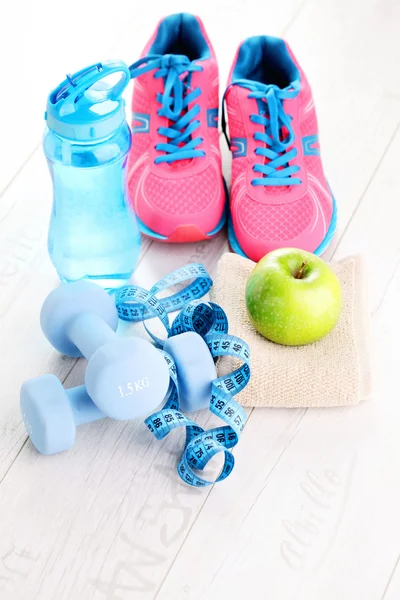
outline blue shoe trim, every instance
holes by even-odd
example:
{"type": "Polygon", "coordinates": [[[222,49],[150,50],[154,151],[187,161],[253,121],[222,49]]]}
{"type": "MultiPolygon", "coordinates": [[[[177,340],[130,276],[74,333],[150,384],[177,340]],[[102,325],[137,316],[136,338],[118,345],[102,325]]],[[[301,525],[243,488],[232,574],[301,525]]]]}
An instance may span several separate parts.
{"type": "MultiPolygon", "coordinates": [[[[335,232],[337,223],[337,204],[335,198],[332,193],[333,209],[331,222],[327,232],[322,242],[314,252],[315,255],[321,255],[328,247],[331,242],[335,232]]],[[[231,215],[229,215],[228,226],[228,237],[230,245],[233,251],[237,254],[246,258],[249,258],[244,252],[241,248],[234,230],[231,215]]]]}
{"type": "Polygon", "coordinates": [[[230,213],[228,221],[228,235],[229,243],[234,253],[246,258],[249,258],[244,252],[241,248],[235,233],[233,226],[232,217],[230,213]]]}
{"type": "Polygon", "coordinates": [[[146,235],[157,240],[167,240],[168,238],[169,237],[159,234],[152,230],[146,225],[137,217],[138,222],[141,233],[146,235]]]}
{"type": "MultiPolygon", "coordinates": [[[[228,213],[228,191],[226,183],[223,177],[223,182],[225,194],[226,201],[224,210],[220,220],[217,225],[212,231],[205,234],[207,237],[211,237],[217,234],[224,226],[226,222],[228,213]]],[[[164,241],[168,240],[168,237],[158,233],[151,229],[142,221],[137,217],[139,228],[142,234],[155,239],[164,241]]]]}
{"type": "Polygon", "coordinates": [[[318,256],[322,254],[326,250],[330,244],[335,233],[337,222],[337,206],[335,198],[332,193],[333,209],[331,222],[326,235],[322,242],[314,252],[318,256]]]}
{"type": "Polygon", "coordinates": [[[215,228],[211,231],[207,233],[206,234],[207,237],[211,237],[219,233],[224,226],[226,222],[228,210],[227,204],[225,204],[225,207],[221,218],[219,222],[215,228]]]}

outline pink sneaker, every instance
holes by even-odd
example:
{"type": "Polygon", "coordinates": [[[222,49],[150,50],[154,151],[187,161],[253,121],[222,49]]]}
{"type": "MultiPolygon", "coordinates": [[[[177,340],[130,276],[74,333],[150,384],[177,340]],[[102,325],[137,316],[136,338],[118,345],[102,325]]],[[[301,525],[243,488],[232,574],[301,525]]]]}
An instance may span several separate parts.
{"type": "Polygon", "coordinates": [[[128,170],[128,183],[131,200],[139,219],[142,233],[155,239],[168,242],[191,242],[210,238],[221,230],[225,222],[226,193],[222,176],[218,126],[218,67],[213,49],[200,19],[190,14],[183,13],[170,16],[160,21],[145,49],[141,59],[130,67],[131,77],[138,78],[135,83],[132,102],[132,147],[130,152],[128,170]]]}
{"type": "MultiPolygon", "coordinates": [[[[234,251],[257,261],[270,251],[282,247],[298,247],[320,255],[329,245],[336,227],[336,205],[323,171],[320,155],[317,120],[311,90],[305,77],[286,42],[280,39],[266,36],[249,38],[242,43],[238,50],[231,71],[225,96],[227,108],[232,156],[232,179],[229,230],[229,240],[234,251]]],[[[225,121],[223,115],[223,127],[225,132],[225,121]]]]}

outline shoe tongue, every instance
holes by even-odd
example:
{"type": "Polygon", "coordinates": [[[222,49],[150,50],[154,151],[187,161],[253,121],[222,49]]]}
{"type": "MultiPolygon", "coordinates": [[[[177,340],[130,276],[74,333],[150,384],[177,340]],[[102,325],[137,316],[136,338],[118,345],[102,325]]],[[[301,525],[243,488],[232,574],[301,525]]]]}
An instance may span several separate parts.
{"type": "MultiPolygon", "coordinates": [[[[175,162],[169,163],[169,165],[170,169],[176,171],[183,169],[189,165],[190,164],[191,164],[193,159],[189,158],[188,159],[178,160],[173,161],[175,162]]],[[[185,108],[181,113],[182,117],[187,111],[185,108]]],[[[169,121],[169,126],[171,127],[174,123],[173,121],[169,121]]],[[[182,143],[177,147],[185,145],[186,141],[185,143],[182,143]]]]}
{"type": "MultiPolygon", "coordinates": [[[[189,158],[190,159],[177,160],[171,163],[169,163],[169,168],[172,170],[177,171],[185,168],[192,163],[193,159],[189,158]]],[[[188,108],[182,110],[180,117],[184,116],[187,112],[188,108]]],[[[171,127],[176,122],[172,121],[169,121],[169,126],[171,127]]],[[[183,143],[185,144],[180,144],[180,146],[184,146],[187,142],[183,143]]],[[[190,93],[190,89],[186,91],[188,91],[188,93],[190,93]]],[[[190,138],[191,139],[192,135],[190,138]]]]}
{"type": "MultiPolygon", "coordinates": [[[[252,88],[246,85],[238,85],[239,95],[239,102],[247,100],[249,91],[265,91],[266,86],[256,81],[253,81],[254,87],[252,88]]],[[[281,195],[290,191],[290,186],[263,186],[263,193],[266,195],[281,195]]],[[[268,118],[268,109],[266,100],[254,99],[254,106],[258,107],[259,114],[268,118]]],[[[298,87],[295,81],[285,88],[279,88],[292,91],[298,87]]],[[[282,128],[281,133],[283,140],[287,137],[288,133],[286,128],[282,128]]],[[[262,156],[257,156],[257,162],[260,158],[261,163],[262,156]]],[[[267,158],[265,158],[265,163],[269,162],[267,158]]]]}
{"type": "Polygon", "coordinates": [[[185,159],[181,160],[177,160],[169,164],[170,169],[176,171],[184,168],[191,164],[193,159],[185,159]]]}
{"type": "MultiPolygon", "coordinates": [[[[268,194],[273,194],[275,195],[279,193],[283,193],[289,190],[290,186],[264,186],[264,192],[268,194]]],[[[288,137],[289,133],[286,127],[282,127],[280,131],[280,140],[283,141],[288,137]]],[[[264,116],[268,119],[267,111],[263,107],[260,111],[260,114],[264,116]]],[[[271,161],[265,157],[264,160],[264,164],[267,164],[271,161]]],[[[284,166],[277,169],[277,173],[285,167],[284,166]]],[[[259,157],[260,159],[263,157],[259,157]]],[[[265,104],[265,102],[262,103],[265,104]]]]}
{"type": "MultiPolygon", "coordinates": [[[[264,186],[264,194],[274,195],[286,193],[290,190],[290,186],[264,186]]],[[[268,104],[266,100],[262,99],[256,101],[259,109],[259,114],[263,116],[268,119],[268,104]]],[[[282,127],[280,131],[280,138],[282,142],[288,137],[289,133],[286,127],[282,127]]],[[[282,89],[288,90],[292,89],[292,83],[290,85],[282,89]]],[[[268,164],[270,162],[268,158],[264,158],[264,164],[268,164]]],[[[282,167],[277,169],[278,172],[285,167],[282,167]]]]}

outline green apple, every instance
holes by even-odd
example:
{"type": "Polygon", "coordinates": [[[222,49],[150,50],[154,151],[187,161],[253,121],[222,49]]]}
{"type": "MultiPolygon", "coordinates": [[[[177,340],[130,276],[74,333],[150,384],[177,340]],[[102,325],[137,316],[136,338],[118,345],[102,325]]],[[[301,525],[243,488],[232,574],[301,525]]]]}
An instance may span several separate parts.
{"type": "Polygon", "coordinates": [[[259,333],[268,339],[279,344],[294,346],[312,343],[324,337],[333,329],[339,318],[342,302],[341,288],[338,279],[326,262],[313,254],[299,249],[289,248],[282,248],[269,253],[258,262],[248,280],[246,288],[246,305],[251,322],[259,333]]]}

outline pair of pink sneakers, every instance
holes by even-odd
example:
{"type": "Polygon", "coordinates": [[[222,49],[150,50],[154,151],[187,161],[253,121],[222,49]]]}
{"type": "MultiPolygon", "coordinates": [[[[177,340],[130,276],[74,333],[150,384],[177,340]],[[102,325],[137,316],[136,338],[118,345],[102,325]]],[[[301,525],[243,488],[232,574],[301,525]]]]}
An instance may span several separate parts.
{"type": "MultiPolygon", "coordinates": [[[[232,156],[232,178],[229,202],[222,174],[219,141],[219,77],[216,57],[201,20],[193,15],[183,13],[170,16],[160,21],[140,60],[130,67],[131,76],[135,81],[132,104],[132,146],[129,159],[128,182],[131,200],[138,216],[142,233],[154,239],[167,242],[190,242],[212,238],[223,228],[228,214],[229,239],[233,250],[256,261],[270,251],[280,247],[298,247],[320,255],[332,239],[336,223],[336,205],[324,174],[320,157],[317,121],[310,87],[288,45],[281,39],[265,36],[249,38],[240,45],[234,59],[224,97],[226,105],[232,156]]],[[[222,128],[226,130],[223,102],[222,128]]]]}

